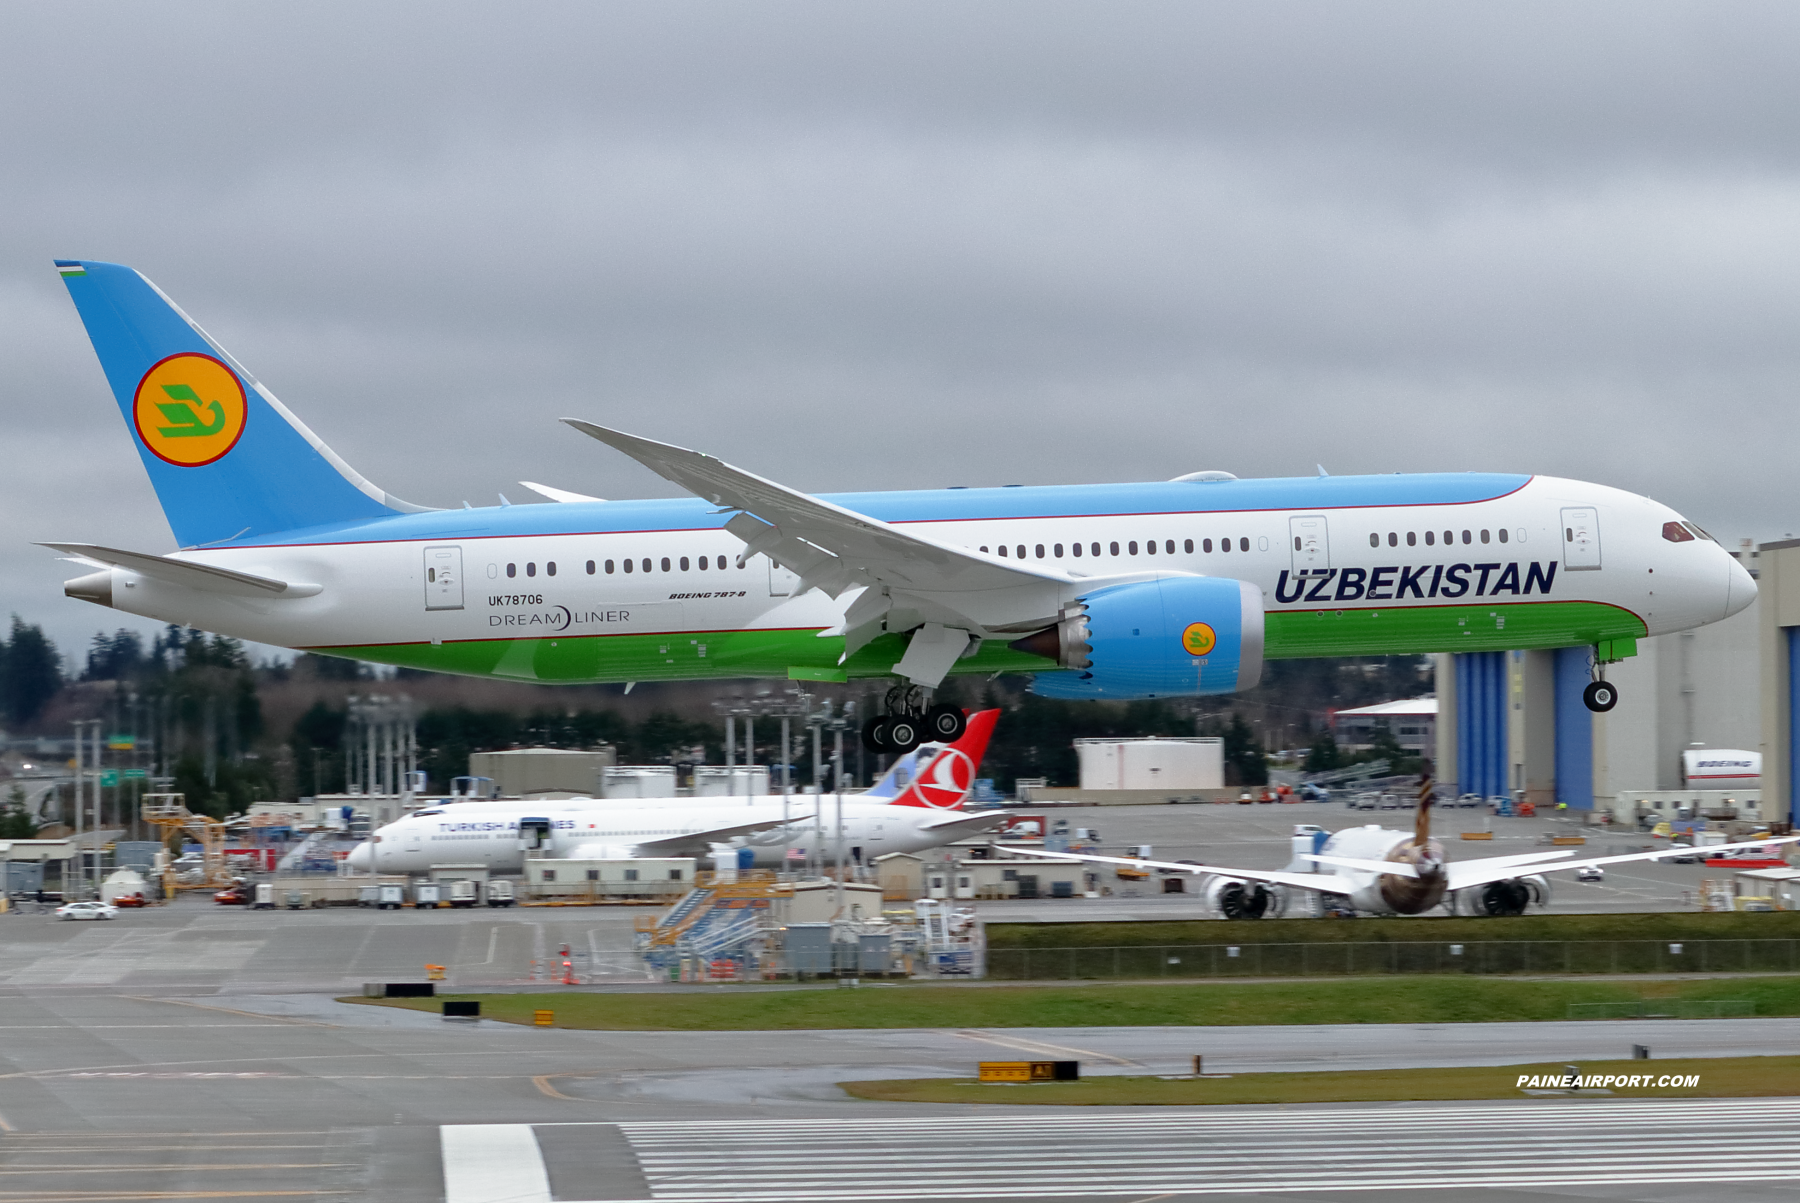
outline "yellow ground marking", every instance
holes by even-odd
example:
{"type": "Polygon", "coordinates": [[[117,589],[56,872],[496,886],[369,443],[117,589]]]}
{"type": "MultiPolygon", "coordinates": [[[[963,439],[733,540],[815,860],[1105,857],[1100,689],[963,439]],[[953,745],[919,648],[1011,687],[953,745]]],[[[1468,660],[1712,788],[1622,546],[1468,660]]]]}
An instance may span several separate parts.
{"type": "Polygon", "coordinates": [[[1054,1055],[1062,1059],[1090,1059],[1108,1062],[1122,1066],[1142,1066],[1138,1062],[1099,1052],[997,1035],[987,1032],[971,1030],[958,1030],[950,1033],[963,1038],[985,1042],[1022,1051],[1054,1055]]]}

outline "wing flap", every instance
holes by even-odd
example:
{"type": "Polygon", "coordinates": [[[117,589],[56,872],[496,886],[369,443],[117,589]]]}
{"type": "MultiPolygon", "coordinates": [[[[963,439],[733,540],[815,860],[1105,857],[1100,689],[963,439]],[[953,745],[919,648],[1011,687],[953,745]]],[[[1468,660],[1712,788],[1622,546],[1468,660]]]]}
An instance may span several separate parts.
{"type": "Polygon", "coordinates": [[[994,845],[994,850],[1029,859],[1055,859],[1127,866],[1132,868],[1177,871],[1200,876],[1220,876],[1236,880],[1257,881],[1346,895],[1353,892],[1354,886],[1338,875],[1236,869],[1227,867],[1147,859],[1112,857],[1098,855],[1050,852],[1037,849],[994,845]]]}
{"type": "Polygon", "coordinates": [[[784,819],[765,820],[704,830],[640,842],[633,846],[640,854],[648,856],[668,856],[699,855],[708,852],[712,844],[725,842],[736,836],[756,834],[809,820],[814,817],[811,813],[797,814],[784,819]]]}

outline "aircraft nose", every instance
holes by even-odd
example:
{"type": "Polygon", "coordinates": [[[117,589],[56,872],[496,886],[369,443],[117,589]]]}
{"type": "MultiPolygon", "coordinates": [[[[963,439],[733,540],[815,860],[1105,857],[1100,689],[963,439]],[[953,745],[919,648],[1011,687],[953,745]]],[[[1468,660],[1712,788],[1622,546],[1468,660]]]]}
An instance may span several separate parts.
{"type": "Polygon", "coordinates": [[[348,866],[352,868],[366,870],[372,867],[371,863],[373,851],[372,845],[370,841],[365,840],[354,847],[345,859],[348,866]]]}
{"type": "Polygon", "coordinates": [[[1743,564],[1733,557],[1728,556],[1728,579],[1724,617],[1730,617],[1743,611],[1756,599],[1758,592],[1757,584],[1743,564]]]}

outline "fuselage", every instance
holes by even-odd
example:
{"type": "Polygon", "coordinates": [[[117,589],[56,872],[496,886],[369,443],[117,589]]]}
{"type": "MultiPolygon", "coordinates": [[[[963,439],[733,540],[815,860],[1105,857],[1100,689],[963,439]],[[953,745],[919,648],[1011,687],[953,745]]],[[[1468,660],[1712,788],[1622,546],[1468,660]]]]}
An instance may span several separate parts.
{"type": "MultiPolygon", "coordinates": [[[[1559,478],[1490,474],[1439,474],[918,491],[831,496],[827,500],[937,540],[1081,577],[1153,571],[1237,578],[1257,585],[1265,597],[1267,658],[1504,650],[1571,646],[1674,632],[1722,619],[1750,604],[1756,586],[1735,559],[1661,503],[1616,489],[1559,478]]],[[[699,499],[529,505],[406,514],[175,553],[191,561],[318,587],[316,594],[267,600],[202,592],[113,568],[109,603],[120,610],[273,644],[439,671],[540,681],[607,682],[770,676],[822,680],[887,675],[906,647],[902,635],[885,634],[844,660],[840,622],[855,594],[796,593],[797,578],[759,554],[738,565],[744,544],[721,527],[728,515],[699,499]]],[[[1053,663],[989,639],[954,672],[1047,671],[1053,663]]]]}
{"type": "Polygon", "coordinates": [[[976,833],[977,826],[930,829],[925,825],[962,812],[863,801],[860,794],[841,798],[842,832],[839,836],[840,796],[800,794],[693,802],[684,800],[619,802],[579,799],[526,803],[516,801],[466,802],[428,807],[384,827],[352,854],[351,868],[389,873],[424,873],[437,864],[482,864],[497,872],[521,872],[527,855],[561,858],[616,859],[663,855],[707,855],[703,833],[759,822],[786,824],[718,841],[754,851],[754,868],[785,868],[804,856],[831,866],[841,846],[846,863],[864,863],[887,853],[919,851],[976,833]],[[696,845],[680,852],[645,849],[645,844],[679,842],[693,836],[696,845]]]}

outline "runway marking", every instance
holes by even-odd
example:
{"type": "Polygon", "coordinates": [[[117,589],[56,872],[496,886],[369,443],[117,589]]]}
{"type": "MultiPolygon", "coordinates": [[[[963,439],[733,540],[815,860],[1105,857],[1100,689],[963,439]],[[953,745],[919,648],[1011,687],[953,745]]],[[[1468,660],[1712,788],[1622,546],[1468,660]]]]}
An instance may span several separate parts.
{"type": "Polygon", "coordinates": [[[440,1145],[446,1203],[551,1203],[548,1175],[533,1129],[528,1124],[493,1124],[485,1125],[445,1125],[440,1128],[440,1145]]]}
{"type": "Polygon", "coordinates": [[[1093,1059],[1128,1067],[1143,1067],[1138,1062],[1099,1052],[999,1035],[977,1030],[956,1030],[949,1034],[968,1039],[985,1042],[1022,1051],[1056,1055],[1068,1059],[1093,1059]]]}
{"type": "Polygon", "coordinates": [[[202,1032],[225,1028],[251,1028],[278,1027],[283,1025],[274,1022],[262,1023],[228,1024],[212,1023],[200,1024],[87,1024],[72,1022],[67,1024],[49,1025],[0,1025],[0,1031],[33,1030],[59,1030],[82,1031],[117,1030],[188,1030],[202,1032]]]}
{"type": "Polygon", "coordinates": [[[34,1203],[103,1203],[109,1201],[260,1198],[280,1197],[284,1198],[347,1195],[350,1191],[307,1191],[200,1191],[120,1193],[112,1192],[45,1191],[16,1192],[12,1191],[0,1191],[0,1199],[30,1200],[34,1203]]]}

